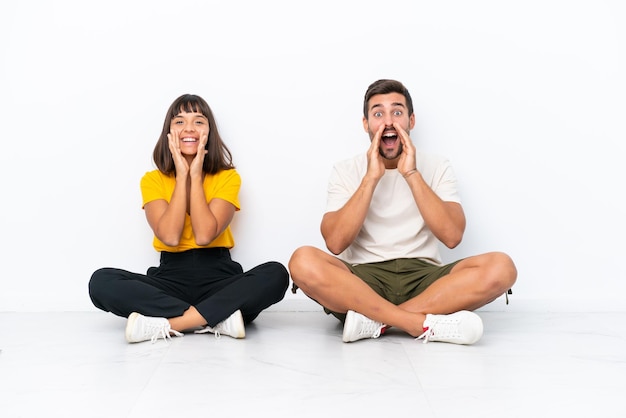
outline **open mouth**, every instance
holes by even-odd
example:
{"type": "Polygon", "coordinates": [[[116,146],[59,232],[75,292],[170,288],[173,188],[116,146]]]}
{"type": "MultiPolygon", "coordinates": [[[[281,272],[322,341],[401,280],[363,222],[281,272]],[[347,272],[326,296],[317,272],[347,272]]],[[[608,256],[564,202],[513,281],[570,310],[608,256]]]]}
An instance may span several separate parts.
{"type": "Polygon", "coordinates": [[[394,145],[398,138],[398,136],[395,130],[389,130],[382,133],[381,139],[384,144],[389,146],[394,145]]]}
{"type": "Polygon", "coordinates": [[[195,138],[189,137],[185,137],[180,140],[185,143],[193,143],[199,141],[195,138]]]}

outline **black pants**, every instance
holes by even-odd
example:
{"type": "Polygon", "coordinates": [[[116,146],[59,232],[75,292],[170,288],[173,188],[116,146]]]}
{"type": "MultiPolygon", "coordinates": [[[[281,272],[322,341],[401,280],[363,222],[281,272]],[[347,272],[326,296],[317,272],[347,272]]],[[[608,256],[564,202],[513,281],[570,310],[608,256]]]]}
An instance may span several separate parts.
{"type": "Polygon", "coordinates": [[[283,265],[277,262],[266,262],[244,273],[240,264],[232,260],[228,248],[210,248],[189,250],[181,253],[162,252],[159,267],[150,267],[145,275],[114,268],[103,268],[94,272],[89,283],[90,298],[96,307],[119,316],[127,317],[134,311],[147,316],[171,318],[181,316],[190,306],[194,306],[205,319],[209,326],[213,327],[239,309],[242,313],[244,322],[248,323],[255,319],[261,311],[283,299],[289,283],[289,273],[283,265]]]}

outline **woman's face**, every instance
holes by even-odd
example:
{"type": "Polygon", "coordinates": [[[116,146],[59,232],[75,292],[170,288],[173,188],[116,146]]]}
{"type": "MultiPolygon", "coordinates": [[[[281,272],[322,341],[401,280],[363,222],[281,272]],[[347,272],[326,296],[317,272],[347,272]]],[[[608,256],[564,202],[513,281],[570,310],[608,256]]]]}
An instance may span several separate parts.
{"type": "Polygon", "coordinates": [[[179,146],[182,154],[189,155],[193,155],[197,154],[198,146],[201,136],[209,134],[209,125],[208,120],[202,113],[181,111],[180,113],[173,118],[170,124],[170,133],[174,135],[174,138],[178,138],[179,146]]]}

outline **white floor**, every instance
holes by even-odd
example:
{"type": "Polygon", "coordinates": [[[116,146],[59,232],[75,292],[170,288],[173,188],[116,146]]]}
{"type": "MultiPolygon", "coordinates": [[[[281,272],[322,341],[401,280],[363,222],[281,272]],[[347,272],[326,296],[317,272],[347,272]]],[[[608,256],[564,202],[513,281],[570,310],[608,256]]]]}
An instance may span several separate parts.
{"type": "Polygon", "coordinates": [[[379,339],[342,344],[340,323],[320,312],[267,311],[248,327],[245,340],[193,334],[167,342],[127,344],[123,336],[125,320],[102,312],[66,313],[0,313],[0,417],[199,417],[380,417],[384,416],[449,417],[626,417],[626,313],[551,313],[479,312],[486,328],[482,341],[472,346],[422,342],[392,330],[379,339]]]}

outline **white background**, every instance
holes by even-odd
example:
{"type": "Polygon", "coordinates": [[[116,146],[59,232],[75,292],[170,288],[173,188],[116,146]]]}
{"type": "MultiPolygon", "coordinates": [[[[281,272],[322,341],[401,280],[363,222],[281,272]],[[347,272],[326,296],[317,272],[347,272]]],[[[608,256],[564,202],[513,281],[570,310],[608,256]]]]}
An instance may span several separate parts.
{"type": "MultiPolygon", "coordinates": [[[[369,140],[362,128],[362,98],[367,86],[378,78],[395,78],[405,83],[413,95],[417,124],[411,135],[418,148],[450,157],[459,180],[468,223],[464,241],[456,250],[443,252],[445,260],[498,249],[512,255],[520,271],[511,306],[545,309],[605,310],[625,307],[624,238],[625,122],[626,7],[620,0],[428,1],[191,1],[110,1],[104,2],[24,0],[0,5],[1,230],[0,311],[57,311],[94,310],[86,286],[93,270],[107,265],[142,272],[159,261],[141,205],[139,179],[154,167],[151,156],[169,104],[182,93],[200,94],[210,103],[242,179],[241,204],[233,226],[237,244],[232,256],[248,269],[269,259],[287,263],[294,248],[307,244],[323,247],[318,227],[325,205],[326,183],[333,163],[366,150],[369,140]]],[[[289,291],[283,304],[308,300],[289,291]]]]}

